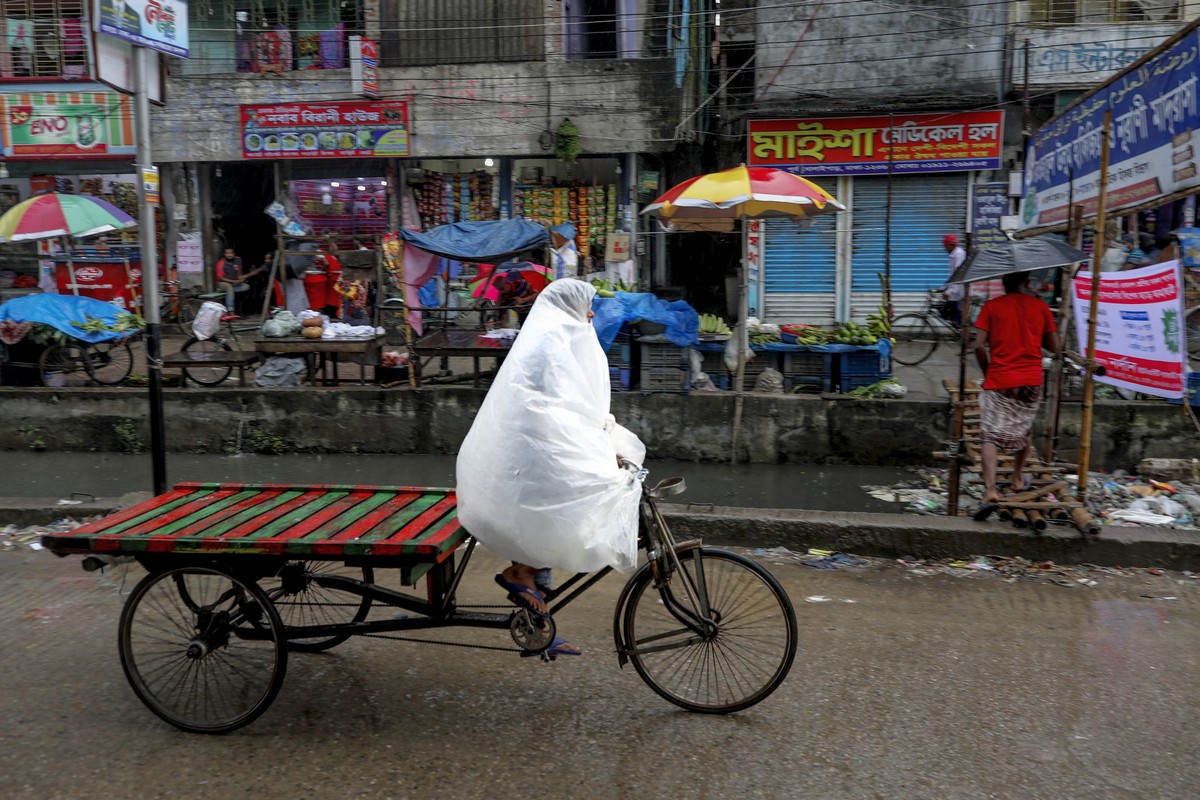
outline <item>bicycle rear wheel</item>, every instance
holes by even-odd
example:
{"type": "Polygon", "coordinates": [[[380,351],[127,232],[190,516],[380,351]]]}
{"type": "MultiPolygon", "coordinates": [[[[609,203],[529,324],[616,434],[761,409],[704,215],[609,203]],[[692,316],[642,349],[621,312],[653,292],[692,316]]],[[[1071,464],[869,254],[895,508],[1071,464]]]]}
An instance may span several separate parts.
{"type": "Polygon", "coordinates": [[[135,588],[122,610],[119,626],[119,648],[122,667],[134,692],[153,713],[182,730],[197,733],[220,734],[240,728],[261,715],[273,702],[283,682],[287,660],[283,623],[258,585],[209,568],[178,568],[145,577],[135,588]]]}
{"type": "Polygon", "coordinates": [[[932,354],[940,342],[941,335],[926,315],[911,313],[896,318],[891,324],[891,333],[894,343],[891,357],[901,365],[914,366],[920,364],[932,354]]]}
{"type": "Polygon", "coordinates": [[[84,372],[85,357],[83,348],[73,344],[51,344],[44,349],[39,360],[39,372],[43,386],[58,387],[70,385],[78,385],[83,382],[71,380],[67,377],[78,372],[84,372]]]}
{"type": "Polygon", "coordinates": [[[705,713],[729,713],[748,708],[769,696],[785,680],[797,650],[797,624],[794,610],[784,590],[770,573],[749,559],[729,551],[703,547],[680,552],[683,575],[675,573],[661,592],[647,566],[632,579],[623,607],[616,612],[621,622],[622,649],[645,682],[664,699],[688,710],[705,713]],[[694,588],[696,602],[692,603],[684,589],[685,582],[694,588]],[[712,626],[698,623],[707,618],[712,626]]]}
{"type": "Polygon", "coordinates": [[[360,622],[366,618],[372,604],[369,598],[322,586],[317,582],[322,575],[351,578],[370,585],[375,581],[371,567],[348,567],[338,562],[320,561],[293,561],[286,564],[276,576],[264,580],[260,584],[275,606],[284,625],[289,649],[302,652],[322,652],[350,639],[352,634],[337,634],[330,636],[300,639],[292,638],[288,629],[299,627],[360,622]]]}
{"type": "Polygon", "coordinates": [[[92,345],[84,351],[85,358],[84,363],[90,377],[96,383],[104,385],[118,385],[131,374],[133,366],[133,354],[129,343],[100,342],[92,345]]]}
{"type": "Polygon", "coordinates": [[[186,340],[180,351],[187,354],[194,360],[189,365],[181,368],[185,378],[204,386],[216,386],[228,379],[233,369],[232,365],[220,363],[205,364],[213,355],[233,350],[225,340],[206,339],[202,340],[193,337],[186,340]]]}

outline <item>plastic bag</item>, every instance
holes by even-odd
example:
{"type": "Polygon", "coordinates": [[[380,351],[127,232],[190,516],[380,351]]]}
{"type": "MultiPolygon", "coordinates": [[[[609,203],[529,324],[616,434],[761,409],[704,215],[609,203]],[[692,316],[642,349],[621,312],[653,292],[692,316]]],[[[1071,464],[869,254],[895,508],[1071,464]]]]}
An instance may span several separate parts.
{"type": "Polygon", "coordinates": [[[783,376],[781,372],[772,368],[766,368],[758,377],[752,390],[757,393],[783,393],[783,376]]]}
{"type": "Polygon", "coordinates": [[[304,359],[298,357],[270,356],[255,372],[254,385],[260,387],[296,387],[300,385],[300,377],[306,370],[304,359]]]}
{"type": "Polygon", "coordinates": [[[457,461],[458,518],[466,529],[495,554],[529,565],[589,573],[608,565],[623,571],[636,565],[638,514],[641,486],[632,473],[617,464],[618,454],[640,465],[646,449],[634,434],[618,425],[609,413],[611,394],[607,361],[586,314],[595,289],[581,281],[566,279],[552,282],[536,300],[521,332],[499,371],[461,447],[457,461]]]}
{"type": "MultiPolygon", "coordinates": [[[[723,359],[727,369],[731,372],[736,372],[738,365],[738,345],[742,340],[741,328],[740,324],[733,327],[732,336],[726,341],[723,359]]],[[[755,354],[748,344],[745,348],[745,361],[748,365],[754,358],[755,354]]]]}
{"type": "Polygon", "coordinates": [[[228,312],[224,305],[211,301],[205,301],[198,310],[192,325],[192,332],[197,339],[207,340],[218,332],[221,322],[221,317],[228,312]]]}

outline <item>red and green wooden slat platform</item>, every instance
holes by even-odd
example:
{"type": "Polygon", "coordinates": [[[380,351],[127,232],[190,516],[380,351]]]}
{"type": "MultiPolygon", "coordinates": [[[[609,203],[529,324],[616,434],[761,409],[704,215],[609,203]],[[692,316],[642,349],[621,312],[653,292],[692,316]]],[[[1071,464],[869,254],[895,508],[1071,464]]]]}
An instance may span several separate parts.
{"type": "Polygon", "coordinates": [[[467,536],[457,519],[455,490],[442,488],[333,485],[298,486],[270,484],[180,483],[164,494],[68,532],[44,535],[42,545],[56,553],[194,553],[215,554],[252,553],[337,559],[346,556],[403,556],[415,562],[441,563],[467,536]]]}

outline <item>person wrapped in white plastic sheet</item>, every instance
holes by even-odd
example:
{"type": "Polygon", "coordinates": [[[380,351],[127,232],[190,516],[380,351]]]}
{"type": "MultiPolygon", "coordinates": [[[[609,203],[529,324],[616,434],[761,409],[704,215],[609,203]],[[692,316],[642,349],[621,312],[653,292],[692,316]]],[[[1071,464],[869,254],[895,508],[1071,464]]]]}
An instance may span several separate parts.
{"type": "MultiPolygon", "coordinates": [[[[547,614],[544,592],[549,589],[549,567],[587,573],[608,566],[627,571],[636,564],[638,512],[641,485],[632,471],[621,467],[621,458],[640,464],[646,455],[644,445],[610,416],[611,391],[607,361],[591,323],[594,288],[581,280],[556,280],[541,292],[486,397],[462,445],[457,461],[458,514],[462,525],[488,549],[515,562],[495,578],[508,593],[510,601],[541,617],[547,614]]],[[[579,654],[574,646],[555,640],[555,654],[579,654]]]]}

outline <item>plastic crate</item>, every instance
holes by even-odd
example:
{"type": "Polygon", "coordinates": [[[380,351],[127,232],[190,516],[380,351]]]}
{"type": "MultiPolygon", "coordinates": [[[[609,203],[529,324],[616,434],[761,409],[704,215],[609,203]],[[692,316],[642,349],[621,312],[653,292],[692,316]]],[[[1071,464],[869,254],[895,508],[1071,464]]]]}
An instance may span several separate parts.
{"type": "Polygon", "coordinates": [[[653,367],[643,366],[640,372],[639,390],[645,393],[686,393],[689,388],[689,372],[686,368],[674,367],[653,367]]]}
{"type": "Polygon", "coordinates": [[[610,382],[612,390],[627,391],[630,389],[631,379],[631,370],[626,367],[610,367],[609,372],[610,382]]]}
{"type": "Polygon", "coordinates": [[[800,376],[814,376],[832,378],[832,354],[822,353],[790,352],[782,353],[780,372],[786,377],[791,375],[800,376]]]}
{"type": "MultiPolygon", "coordinates": [[[[1189,399],[1189,405],[1194,406],[1200,406],[1200,371],[1189,373],[1186,387],[1185,394],[1189,399]]],[[[1169,403],[1178,405],[1182,405],[1182,399],[1168,399],[1169,403]]]]}
{"type": "Polygon", "coordinates": [[[630,339],[627,335],[619,335],[606,352],[607,361],[611,367],[629,367],[632,363],[632,343],[630,339]]]}
{"type": "Polygon", "coordinates": [[[819,393],[832,391],[832,380],[828,376],[810,375],[784,374],[784,390],[789,393],[793,392],[802,393],[806,392],[819,393]]]}
{"type": "Polygon", "coordinates": [[[838,354],[838,376],[861,376],[888,375],[888,362],[879,350],[866,350],[838,354]]]}
{"type": "Polygon", "coordinates": [[[713,352],[701,351],[701,370],[707,373],[719,373],[728,371],[724,358],[724,350],[717,352],[713,352]]]}
{"type": "Polygon", "coordinates": [[[731,378],[729,372],[723,371],[706,371],[707,375],[717,389],[724,390],[729,390],[731,385],[731,378]]]}
{"type": "Polygon", "coordinates": [[[688,349],[667,343],[639,343],[640,365],[642,369],[666,367],[687,369],[689,365],[688,360],[688,349]]]}

